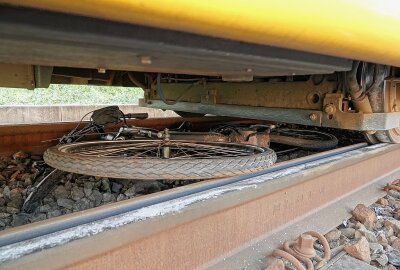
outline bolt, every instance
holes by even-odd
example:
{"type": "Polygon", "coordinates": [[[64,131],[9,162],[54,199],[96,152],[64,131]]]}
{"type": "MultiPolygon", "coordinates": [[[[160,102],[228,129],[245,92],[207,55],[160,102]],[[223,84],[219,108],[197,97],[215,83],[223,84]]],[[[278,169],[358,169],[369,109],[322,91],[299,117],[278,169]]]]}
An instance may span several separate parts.
{"type": "Polygon", "coordinates": [[[246,71],[247,72],[249,73],[253,71],[253,69],[249,68],[247,68],[246,71]]]}
{"type": "Polygon", "coordinates": [[[325,106],[324,110],[327,114],[331,115],[335,113],[336,111],[336,107],[334,105],[330,104],[329,104],[325,106]]]}
{"type": "Polygon", "coordinates": [[[311,235],[305,234],[301,234],[298,238],[295,245],[293,246],[293,250],[294,250],[298,253],[306,257],[311,258],[316,256],[316,252],[313,246],[314,244],[314,239],[311,235]]]}
{"type": "Polygon", "coordinates": [[[310,120],[315,121],[319,118],[318,117],[316,113],[311,113],[309,116],[310,120]]]}
{"type": "Polygon", "coordinates": [[[98,68],[98,73],[102,73],[102,74],[106,73],[106,69],[104,68],[98,68]]]}
{"type": "Polygon", "coordinates": [[[140,59],[141,63],[145,65],[149,65],[152,64],[152,58],[149,56],[141,56],[140,59]]]}
{"type": "Polygon", "coordinates": [[[157,134],[157,137],[161,139],[162,138],[164,137],[164,132],[159,131],[157,134]]]}

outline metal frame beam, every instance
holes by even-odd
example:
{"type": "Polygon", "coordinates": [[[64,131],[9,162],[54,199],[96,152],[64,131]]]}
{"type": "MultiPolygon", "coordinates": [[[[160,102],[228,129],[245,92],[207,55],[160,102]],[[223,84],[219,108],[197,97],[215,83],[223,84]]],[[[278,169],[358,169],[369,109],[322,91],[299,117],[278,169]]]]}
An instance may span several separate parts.
{"type": "Polygon", "coordinates": [[[327,113],[316,110],[291,109],[279,108],[273,108],[246,106],[219,104],[211,104],[184,102],[178,102],[173,105],[169,105],[160,100],[148,100],[145,104],[147,107],[178,111],[187,111],[199,113],[228,116],[233,116],[247,118],[305,125],[327,127],[344,129],[365,131],[374,130],[385,130],[400,127],[400,112],[384,113],[348,113],[337,111],[331,119],[327,113]]]}
{"type": "MultiPolygon", "coordinates": [[[[333,92],[337,86],[337,83],[333,81],[325,81],[317,85],[310,80],[305,81],[283,82],[209,82],[199,83],[195,79],[194,83],[161,83],[159,87],[165,99],[172,102],[180,98],[179,101],[188,102],[198,102],[217,105],[222,104],[241,105],[248,106],[293,109],[322,110],[323,106],[323,101],[325,94],[333,92]]],[[[146,90],[146,98],[151,99],[161,99],[157,90],[157,85],[151,85],[152,90],[146,90]]]]}

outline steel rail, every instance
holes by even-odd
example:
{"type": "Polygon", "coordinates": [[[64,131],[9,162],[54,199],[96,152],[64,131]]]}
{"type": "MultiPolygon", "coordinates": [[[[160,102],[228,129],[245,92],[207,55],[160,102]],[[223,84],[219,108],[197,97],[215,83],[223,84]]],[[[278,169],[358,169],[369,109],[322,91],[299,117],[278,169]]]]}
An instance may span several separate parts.
{"type": "Polygon", "coordinates": [[[368,1],[352,0],[321,1],[307,0],[287,0],[275,1],[255,0],[241,1],[221,0],[217,1],[211,0],[196,1],[188,0],[165,0],[161,1],[153,0],[97,0],[75,1],[31,0],[1,0],[0,3],[6,3],[12,5],[31,7],[111,20],[200,34],[204,35],[286,48],[349,58],[396,66],[400,66],[400,53],[398,49],[400,42],[400,37],[395,35],[400,27],[400,3],[395,0],[368,1]]]}
{"type": "Polygon", "coordinates": [[[270,168],[251,174],[216,180],[212,180],[160,192],[156,194],[149,195],[143,198],[127,200],[86,210],[84,216],[79,212],[42,221],[31,224],[10,229],[0,232],[0,247],[31,239],[85,224],[125,213],[153,205],[188,196],[216,188],[218,188],[270,173],[287,170],[293,167],[327,158],[365,147],[366,143],[357,144],[328,151],[280,163],[270,168]]]}
{"type": "Polygon", "coordinates": [[[0,258],[4,269],[17,269],[29,265],[30,269],[39,269],[43,267],[50,269],[109,269],[113,267],[128,267],[132,269],[191,269],[209,265],[214,260],[222,260],[225,255],[258,238],[305,216],[361,188],[378,181],[381,176],[399,171],[399,162],[400,146],[383,144],[360,148],[273,172],[254,177],[212,189],[145,207],[119,215],[21,242],[0,247],[0,258]],[[26,255],[39,250],[42,252],[26,255]]]}
{"type": "MultiPolygon", "coordinates": [[[[275,248],[282,248],[284,242],[296,239],[307,230],[317,231],[322,234],[327,233],[353,216],[350,210],[354,208],[357,204],[371,205],[387,194],[383,187],[390,183],[395,179],[400,179],[400,169],[395,172],[381,175],[380,179],[359,189],[347,196],[342,196],[337,200],[328,206],[319,208],[315,211],[306,217],[292,221],[289,225],[280,228],[272,233],[258,239],[245,248],[231,254],[218,261],[210,263],[209,269],[245,269],[249,270],[254,269],[264,269],[266,264],[272,257],[268,256],[273,253],[275,248]]],[[[334,253],[331,260],[328,265],[334,264],[341,256],[336,256],[338,249],[333,249],[334,253]]],[[[322,268],[322,270],[332,269],[328,266],[322,268]]],[[[343,266],[343,269],[348,269],[343,266]]]]}

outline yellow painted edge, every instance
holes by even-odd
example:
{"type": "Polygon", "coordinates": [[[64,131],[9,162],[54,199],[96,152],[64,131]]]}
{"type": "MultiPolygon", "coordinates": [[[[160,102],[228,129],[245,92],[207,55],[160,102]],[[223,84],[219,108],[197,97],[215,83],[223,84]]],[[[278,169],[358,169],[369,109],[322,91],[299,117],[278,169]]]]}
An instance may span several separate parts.
{"type": "Polygon", "coordinates": [[[104,0],[0,0],[0,2],[14,5],[32,7],[117,21],[182,31],[223,38],[312,52],[391,65],[400,66],[400,1],[394,0],[239,0],[104,0]]]}

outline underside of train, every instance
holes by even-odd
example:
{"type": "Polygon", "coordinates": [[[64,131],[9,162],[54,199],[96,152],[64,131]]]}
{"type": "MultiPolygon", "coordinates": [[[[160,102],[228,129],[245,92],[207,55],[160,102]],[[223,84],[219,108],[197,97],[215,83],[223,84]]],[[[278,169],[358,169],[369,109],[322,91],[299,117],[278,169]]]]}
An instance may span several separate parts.
{"type": "Polygon", "coordinates": [[[298,50],[293,43],[290,48],[231,39],[145,25],[122,22],[27,7],[17,7],[9,4],[0,6],[0,86],[26,88],[30,89],[47,87],[51,84],[82,84],[139,87],[145,92],[140,105],[149,107],[173,110],[184,116],[208,114],[258,119],[303,125],[361,131],[371,143],[385,142],[400,143],[400,70],[394,61],[379,60],[379,53],[374,53],[378,57],[341,56],[321,52],[327,44],[318,44],[323,48],[312,52],[303,50],[300,43],[298,50]]]}

